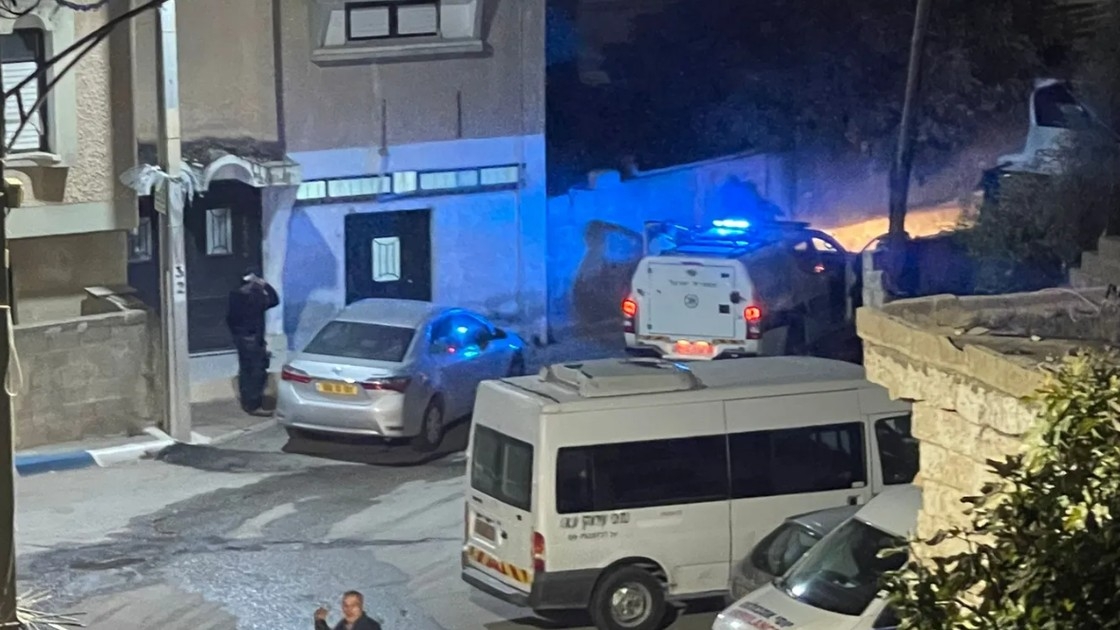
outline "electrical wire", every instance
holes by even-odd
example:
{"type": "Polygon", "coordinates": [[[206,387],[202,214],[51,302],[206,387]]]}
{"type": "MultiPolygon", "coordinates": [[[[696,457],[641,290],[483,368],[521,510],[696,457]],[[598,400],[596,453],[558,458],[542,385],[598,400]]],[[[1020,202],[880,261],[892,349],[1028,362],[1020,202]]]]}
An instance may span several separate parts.
{"type": "Polygon", "coordinates": [[[33,12],[41,5],[41,0],[35,0],[26,4],[25,8],[19,8],[19,4],[23,4],[23,0],[0,0],[0,17],[11,19],[17,19],[33,12]]]}

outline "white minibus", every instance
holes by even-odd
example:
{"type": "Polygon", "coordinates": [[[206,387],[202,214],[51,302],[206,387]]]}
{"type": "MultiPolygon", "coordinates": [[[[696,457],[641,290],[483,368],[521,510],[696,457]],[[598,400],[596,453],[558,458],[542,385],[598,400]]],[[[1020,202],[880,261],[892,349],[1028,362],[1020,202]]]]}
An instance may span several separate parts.
{"type": "Polygon", "coordinates": [[[668,604],[727,593],[731,566],[788,516],[836,506],[863,504],[886,486],[911,482],[918,469],[917,445],[909,433],[910,405],[890,399],[885,389],[866,381],[861,366],[825,359],[792,356],[738,359],[685,365],[656,359],[613,359],[554,365],[537,375],[482,382],[478,392],[468,454],[462,579],[493,596],[541,612],[586,609],[601,630],[645,630],[658,627],[668,604]]]}

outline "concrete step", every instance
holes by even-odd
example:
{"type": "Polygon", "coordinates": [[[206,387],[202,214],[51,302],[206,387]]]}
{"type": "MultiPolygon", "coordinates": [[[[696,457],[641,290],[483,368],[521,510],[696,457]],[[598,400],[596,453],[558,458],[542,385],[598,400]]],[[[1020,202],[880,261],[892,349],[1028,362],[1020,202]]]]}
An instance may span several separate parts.
{"type": "Polygon", "coordinates": [[[1120,285],[1120,259],[1114,260],[1100,256],[1100,252],[1083,252],[1081,263],[1081,269],[1084,275],[1096,286],[1105,286],[1109,284],[1115,284],[1120,285]]]}
{"type": "Polygon", "coordinates": [[[1120,236],[1102,236],[1098,242],[1098,252],[1101,257],[1108,260],[1120,263],[1120,236]]]}
{"type": "Polygon", "coordinates": [[[1104,286],[1092,276],[1086,273],[1083,269],[1077,268],[1071,268],[1069,274],[1069,283],[1071,288],[1080,289],[1084,289],[1104,286]]]}

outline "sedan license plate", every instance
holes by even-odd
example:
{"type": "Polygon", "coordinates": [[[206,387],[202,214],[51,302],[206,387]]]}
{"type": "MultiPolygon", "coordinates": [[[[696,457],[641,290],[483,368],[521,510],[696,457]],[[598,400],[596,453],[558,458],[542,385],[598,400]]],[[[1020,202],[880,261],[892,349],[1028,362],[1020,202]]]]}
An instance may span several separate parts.
{"type": "Polygon", "coordinates": [[[496,533],[496,529],[493,524],[481,520],[476,518],[474,522],[474,531],[476,535],[492,543],[496,541],[497,537],[496,533]]]}
{"type": "Polygon", "coordinates": [[[712,352],[712,347],[710,343],[702,341],[697,342],[683,341],[677,341],[675,345],[676,354],[695,356],[709,356],[712,352]]]}
{"type": "Polygon", "coordinates": [[[321,393],[349,396],[355,396],[358,392],[358,385],[339,382],[322,381],[316,383],[316,390],[321,393]]]}

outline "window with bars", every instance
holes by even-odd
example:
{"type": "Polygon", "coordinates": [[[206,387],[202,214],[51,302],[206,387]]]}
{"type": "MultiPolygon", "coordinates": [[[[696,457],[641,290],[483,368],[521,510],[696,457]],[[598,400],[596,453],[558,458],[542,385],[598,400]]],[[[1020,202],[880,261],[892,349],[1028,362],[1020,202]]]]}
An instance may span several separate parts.
{"type": "Polygon", "coordinates": [[[346,40],[359,42],[382,39],[430,36],[439,36],[439,17],[440,9],[438,0],[368,0],[361,2],[347,3],[345,13],[346,40]]]}
{"type": "Polygon", "coordinates": [[[10,34],[0,36],[0,66],[3,76],[3,90],[7,91],[26,81],[21,89],[4,102],[4,141],[12,146],[11,153],[49,151],[47,136],[47,107],[45,101],[31,116],[20,131],[21,112],[28,112],[45,90],[46,80],[44,75],[28,81],[45,63],[45,33],[39,29],[16,29],[10,34]]]}
{"type": "Polygon", "coordinates": [[[232,217],[229,208],[207,209],[206,238],[208,256],[225,256],[233,253],[232,242],[232,217]]]}
{"type": "Polygon", "coordinates": [[[297,195],[297,201],[309,203],[336,200],[376,197],[382,195],[400,196],[462,194],[514,188],[521,185],[522,167],[518,165],[436,171],[402,171],[378,176],[356,177],[325,180],[312,180],[301,183],[297,195]]]}

